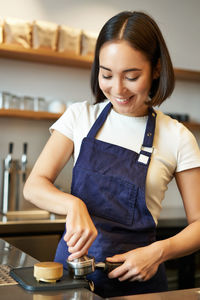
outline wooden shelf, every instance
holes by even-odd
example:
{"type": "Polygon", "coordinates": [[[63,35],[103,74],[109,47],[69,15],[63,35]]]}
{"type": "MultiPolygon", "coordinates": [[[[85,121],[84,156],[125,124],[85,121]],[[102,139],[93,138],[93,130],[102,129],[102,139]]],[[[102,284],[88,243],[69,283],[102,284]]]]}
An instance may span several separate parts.
{"type": "Polygon", "coordinates": [[[190,121],[192,122],[183,122],[183,123],[188,129],[192,131],[199,130],[200,130],[200,123],[194,122],[190,121]]]}
{"type": "MultiPolygon", "coordinates": [[[[20,60],[25,61],[36,62],[48,64],[53,64],[57,65],[74,67],[90,69],[92,65],[93,60],[93,56],[86,56],[71,54],[72,53],[59,52],[51,50],[43,49],[27,49],[21,46],[15,45],[0,44],[0,58],[4,58],[20,60]]],[[[187,70],[183,69],[180,69],[174,68],[176,79],[198,81],[200,81],[200,71],[187,70]]]]}
{"type": "Polygon", "coordinates": [[[41,120],[57,120],[61,115],[61,114],[45,112],[41,111],[30,111],[10,109],[0,109],[0,117],[18,118],[23,119],[41,120]]]}
{"type": "Polygon", "coordinates": [[[64,66],[69,66],[83,68],[91,68],[93,60],[93,56],[83,56],[69,53],[61,52],[57,52],[52,50],[44,49],[27,49],[23,47],[17,45],[13,45],[1,44],[0,47],[0,57],[3,58],[13,59],[27,61],[44,63],[49,64],[54,64],[64,66]]]}
{"type": "MultiPolygon", "coordinates": [[[[38,120],[56,120],[63,114],[57,113],[52,113],[46,112],[40,111],[42,112],[20,110],[10,109],[0,109],[0,117],[17,118],[23,119],[38,120]]],[[[200,123],[194,122],[183,122],[183,123],[188,129],[193,130],[200,130],[200,123]]]]}
{"type": "Polygon", "coordinates": [[[183,69],[179,69],[175,68],[174,70],[176,79],[184,80],[195,81],[200,81],[200,73],[199,71],[187,70],[183,69]]]}

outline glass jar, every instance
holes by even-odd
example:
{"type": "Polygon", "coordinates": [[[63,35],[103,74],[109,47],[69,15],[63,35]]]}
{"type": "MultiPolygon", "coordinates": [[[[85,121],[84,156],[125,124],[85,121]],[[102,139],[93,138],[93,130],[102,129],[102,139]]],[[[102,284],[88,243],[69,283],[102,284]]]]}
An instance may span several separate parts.
{"type": "Polygon", "coordinates": [[[11,95],[11,104],[10,108],[15,109],[19,109],[20,107],[20,102],[21,98],[19,96],[15,95],[11,95]]]}
{"type": "Polygon", "coordinates": [[[20,103],[20,109],[23,110],[34,110],[34,98],[29,96],[23,96],[22,98],[21,96],[20,103]]]}
{"type": "Polygon", "coordinates": [[[34,100],[34,111],[46,111],[46,103],[45,98],[39,97],[35,97],[34,100]]]}
{"type": "Polygon", "coordinates": [[[7,92],[3,92],[2,95],[2,106],[4,109],[8,109],[12,108],[12,96],[11,94],[7,92]]]}
{"type": "Polygon", "coordinates": [[[4,108],[3,105],[3,94],[4,93],[0,92],[0,109],[4,108]]]}

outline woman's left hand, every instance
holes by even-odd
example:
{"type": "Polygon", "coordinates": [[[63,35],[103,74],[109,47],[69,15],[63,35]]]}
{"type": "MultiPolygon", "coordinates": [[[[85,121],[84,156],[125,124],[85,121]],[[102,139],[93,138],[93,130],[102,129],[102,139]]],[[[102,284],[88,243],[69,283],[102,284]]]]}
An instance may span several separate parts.
{"type": "Polygon", "coordinates": [[[156,241],[155,243],[151,244],[151,245],[135,249],[128,252],[110,257],[106,259],[110,262],[124,262],[120,267],[118,267],[108,274],[108,278],[118,278],[120,282],[125,280],[132,281],[145,281],[150,279],[157,272],[159,264],[161,263],[160,259],[161,255],[161,250],[156,241]]]}

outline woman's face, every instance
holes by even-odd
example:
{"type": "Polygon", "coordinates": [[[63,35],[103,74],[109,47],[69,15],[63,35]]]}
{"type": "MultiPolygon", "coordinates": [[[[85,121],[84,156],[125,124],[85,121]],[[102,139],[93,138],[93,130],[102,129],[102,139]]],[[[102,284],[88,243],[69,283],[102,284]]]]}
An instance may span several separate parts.
{"type": "Polygon", "coordinates": [[[132,48],[128,42],[121,40],[123,41],[113,41],[105,43],[100,50],[99,61],[99,86],[104,94],[111,102],[115,111],[121,114],[129,116],[142,116],[148,114],[148,108],[145,102],[148,101],[148,97],[152,82],[152,72],[150,63],[146,58],[143,53],[132,48]]]}

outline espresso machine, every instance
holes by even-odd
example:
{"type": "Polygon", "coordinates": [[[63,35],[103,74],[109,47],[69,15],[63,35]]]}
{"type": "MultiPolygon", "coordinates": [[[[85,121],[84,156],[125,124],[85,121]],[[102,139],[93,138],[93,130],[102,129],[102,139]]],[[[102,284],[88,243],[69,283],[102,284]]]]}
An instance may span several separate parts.
{"type": "Polygon", "coordinates": [[[26,179],[27,167],[27,143],[23,144],[21,159],[14,159],[13,157],[14,143],[10,142],[8,149],[8,153],[1,166],[1,187],[2,185],[1,192],[1,202],[0,209],[2,214],[7,215],[9,212],[18,211],[20,210],[20,203],[22,196],[23,187],[26,179]]]}

